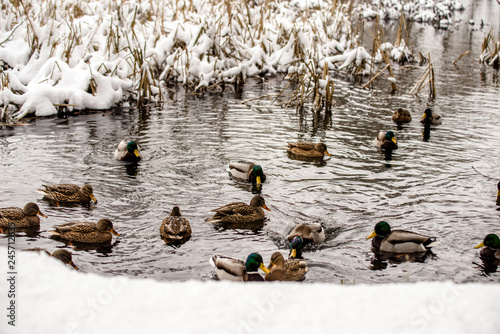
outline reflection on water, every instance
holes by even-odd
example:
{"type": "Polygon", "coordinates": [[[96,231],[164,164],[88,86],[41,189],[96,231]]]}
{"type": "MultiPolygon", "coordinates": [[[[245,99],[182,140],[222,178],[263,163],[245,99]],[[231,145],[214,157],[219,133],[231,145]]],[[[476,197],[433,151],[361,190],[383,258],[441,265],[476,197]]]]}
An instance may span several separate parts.
{"type": "MultiPolygon", "coordinates": [[[[260,82],[248,79],[242,90],[234,91],[229,85],[224,93],[207,93],[203,96],[186,95],[180,87],[172,89],[163,108],[127,108],[76,114],[69,117],[33,119],[31,125],[0,129],[1,207],[22,206],[29,201],[36,201],[48,218],[42,218],[40,229],[32,233],[18,231],[15,244],[18,249],[40,247],[50,251],[62,247],[74,250],[74,260],[84,272],[149,277],[161,280],[211,279],[213,275],[208,260],[214,253],[244,258],[251,252],[259,251],[266,262],[277,248],[286,256],[289,250],[285,237],[300,222],[321,221],[327,235],[325,243],[303,252],[309,267],[305,282],[396,282],[452,279],[457,282],[498,281],[498,273],[477,268],[472,262],[479,262],[475,241],[498,231],[499,212],[496,201],[496,182],[474,172],[473,165],[493,177],[500,178],[500,101],[498,71],[476,64],[486,31],[472,31],[463,23],[452,29],[436,31],[432,26],[413,23],[414,49],[431,53],[436,75],[437,97],[431,104],[423,91],[421,96],[411,97],[407,94],[424,70],[419,67],[394,67],[399,90],[392,95],[390,84],[378,80],[373,90],[362,90],[359,85],[335,78],[334,104],[330,113],[314,113],[305,108],[299,112],[283,109],[266,100],[242,101],[281,91],[286,83],[282,78],[270,78],[260,82]],[[438,236],[438,242],[433,249],[434,255],[420,261],[385,259],[375,255],[365,237],[379,220],[385,220],[395,227],[438,236]],[[97,222],[101,217],[110,219],[120,235],[107,249],[87,249],[51,240],[48,231],[58,224],[79,221],[97,222]],[[261,192],[272,211],[266,213],[267,219],[259,229],[245,230],[215,227],[205,221],[220,203],[248,202],[252,192],[261,192]],[[36,191],[42,184],[69,183],[90,183],[98,200],[97,205],[61,207],[45,202],[36,191]],[[189,241],[177,248],[166,245],[160,238],[159,226],[175,204],[192,225],[193,233],[189,241]],[[268,177],[261,189],[252,189],[252,184],[235,181],[227,175],[228,162],[243,158],[261,164],[268,177]],[[331,158],[313,162],[289,159],[285,143],[298,140],[327,143],[331,158]],[[443,116],[443,124],[426,130],[415,116],[411,123],[399,126],[391,121],[392,111],[403,107],[415,115],[421,115],[428,106],[443,116]],[[135,139],[141,147],[143,160],[136,165],[113,160],[113,153],[122,138],[135,139]],[[397,131],[399,149],[388,158],[371,143],[381,129],[397,131]],[[453,61],[468,48],[472,52],[453,66],[453,61]]],[[[462,23],[480,14],[488,25],[488,14],[498,20],[498,8],[484,9],[487,3],[479,2],[461,14],[462,23]]],[[[3,234],[0,244],[8,242],[3,234]]]]}

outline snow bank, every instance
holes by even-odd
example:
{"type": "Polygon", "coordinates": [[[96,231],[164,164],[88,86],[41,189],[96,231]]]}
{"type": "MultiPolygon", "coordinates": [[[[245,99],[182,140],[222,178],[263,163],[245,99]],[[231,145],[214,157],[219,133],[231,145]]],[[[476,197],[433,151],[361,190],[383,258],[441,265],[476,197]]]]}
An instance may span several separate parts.
{"type": "MultiPolygon", "coordinates": [[[[55,114],[57,105],[69,105],[69,109],[107,109],[129,100],[162,101],[162,90],[168,81],[182,83],[195,90],[205,90],[214,83],[240,81],[248,76],[266,76],[308,70],[309,64],[328,63],[329,68],[371,74],[374,67],[372,62],[381,62],[380,52],[372,60],[364,49],[355,46],[357,41],[351,41],[351,16],[359,10],[348,3],[317,0],[226,1],[186,0],[167,2],[156,0],[81,1],[67,0],[56,1],[34,0],[27,6],[16,6],[17,2],[6,2],[0,11],[0,63],[4,68],[0,80],[0,106],[12,105],[9,112],[19,119],[31,113],[41,116],[55,114]]],[[[429,9],[441,20],[449,19],[451,11],[460,7],[459,2],[415,0],[403,5],[397,1],[384,0],[361,4],[365,17],[382,16],[396,19],[401,12],[412,13],[414,19],[431,20],[429,9]]],[[[392,57],[400,61],[402,54],[411,53],[405,46],[392,57]]]]}
{"type": "MultiPolygon", "coordinates": [[[[414,284],[348,285],[294,283],[246,283],[190,281],[186,282],[161,282],[145,279],[133,279],[126,277],[106,277],[79,272],[46,255],[28,252],[18,252],[16,299],[16,327],[9,326],[5,314],[0,323],[0,333],[141,333],[264,333],[293,333],[305,331],[311,333],[496,333],[500,322],[500,286],[495,284],[418,283],[414,284]]],[[[8,288],[4,273],[0,281],[1,301],[4,314],[7,306],[6,292],[8,288]]],[[[6,248],[0,247],[1,258],[6,260],[6,248]]]]}

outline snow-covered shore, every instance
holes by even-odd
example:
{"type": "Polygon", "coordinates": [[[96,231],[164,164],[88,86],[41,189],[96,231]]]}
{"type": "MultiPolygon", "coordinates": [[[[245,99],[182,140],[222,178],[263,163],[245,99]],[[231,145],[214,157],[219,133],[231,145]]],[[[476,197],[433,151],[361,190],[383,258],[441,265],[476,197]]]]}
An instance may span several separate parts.
{"type": "MultiPolygon", "coordinates": [[[[397,2],[365,2],[358,7],[346,3],[317,0],[269,1],[230,1],[200,0],[168,2],[158,1],[84,1],[64,0],[56,2],[36,0],[23,7],[6,1],[0,13],[0,60],[5,68],[1,79],[0,106],[8,106],[8,114],[20,118],[33,113],[40,117],[57,113],[57,105],[66,105],[70,109],[106,109],[132,101],[163,101],[162,91],[168,84],[181,83],[194,90],[219,89],[226,83],[242,82],[248,76],[302,73],[309,71],[321,72],[325,62],[329,69],[352,70],[356,67],[357,73],[372,74],[374,66],[370,54],[352,38],[351,20],[354,12],[370,19],[377,14],[394,19],[402,11],[410,18],[423,21],[443,20],[438,12],[444,11],[444,19],[449,20],[451,11],[462,7],[460,3],[447,1],[410,1],[404,7],[397,2]]],[[[393,54],[400,55],[411,52],[405,44],[393,46],[386,42],[384,49],[400,48],[393,54]]],[[[380,62],[382,57],[379,51],[373,61],[380,62]]]]}
{"type": "MultiPolygon", "coordinates": [[[[333,331],[340,333],[495,333],[500,324],[500,285],[470,284],[458,285],[451,282],[434,282],[410,284],[350,285],[288,283],[245,283],[188,281],[184,282],[160,282],[148,279],[133,279],[121,276],[107,277],[79,272],[46,255],[29,252],[17,252],[16,327],[8,325],[7,309],[9,299],[1,298],[4,312],[0,326],[0,333],[132,333],[139,331],[146,333],[280,333],[301,332],[320,333],[333,331]]],[[[4,273],[0,283],[0,293],[5,297],[10,287],[4,273]]],[[[0,247],[0,254],[6,263],[6,247],[0,247]]]]}

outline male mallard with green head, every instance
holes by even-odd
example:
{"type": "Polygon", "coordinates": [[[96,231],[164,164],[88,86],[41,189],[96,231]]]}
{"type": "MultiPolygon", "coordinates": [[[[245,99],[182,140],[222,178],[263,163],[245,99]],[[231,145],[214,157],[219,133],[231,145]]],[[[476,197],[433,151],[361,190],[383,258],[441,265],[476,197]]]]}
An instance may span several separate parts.
{"type": "Polygon", "coordinates": [[[290,251],[289,258],[294,259],[302,259],[302,251],[304,244],[302,237],[296,235],[290,243],[290,251]]]}
{"type": "Polygon", "coordinates": [[[411,115],[409,111],[405,109],[401,108],[399,108],[393,113],[392,117],[392,121],[396,123],[407,123],[411,122],[411,115]]]}
{"type": "Polygon", "coordinates": [[[138,145],[135,141],[122,140],[119,144],[117,148],[114,153],[114,156],[116,160],[133,162],[137,162],[141,161],[142,157],[140,153],[140,149],[138,145]]]}
{"type": "Polygon", "coordinates": [[[477,248],[481,248],[480,255],[481,259],[486,260],[494,261],[495,260],[500,260],[500,238],[495,234],[489,234],[484,238],[483,242],[474,247],[477,248]]]}
{"type": "Polygon", "coordinates": [[[386,132],[380,131],[377,137],[375,138],[373,143],[376,148],[387,150],[393,150],[398,148],[398,146],[396,138],[394,132],[390,130],[386,132]]]}
{"type": "Polygon", "coordinates": [[[442,119],[441,115],[438,114],[433,112],[432,109],[429,108],[425,109],[425,110],[421,120],[422,123],[427,126],[432,125],[438,125],[442,123],[442,119]]]}
{"type": "Polygon", "coordinates": [[[289,242],[292,242],[295,237],[302,237],[304,244],[314,243],[315,244],[319,244],[324,242],[326,238],[324,229],[320,223],[301,223],[295,226],[287,238],[289,242]]]}
{"type": "Polygon", "coordinates": [[[37,204],[33,202],[30,202],[25,205],[23,209],[16,207],[9,207],[0,209],[0,227],[11,227],[13,223],[15,227],[35,227],[40,225],[40,218],[37,216],[47,217],[40,210],[37,204]]]}
{"type": "Polygon", "coordinates": [[[206,220],[207,222],[219,224],[225,224],[223,223],[241,225],[242,227],[246,224],[264,220],[265,218],[263,209],[271,211],[266,205],[263,197],[259,195],[255,195],[251,200],[249,205],[242,202],[233,202],[216,209],[210,211],[216,212],[214,216],[206,220]]]}
{"type": "Polygon", "coordinates": [[[430,244],[437,239],[434,237],[430,237],[404,230],[391,230],[389,223],[382,221],[377,223],[373,232],[367,239],[373,238],[372,243],[372,247],[383,252],[402,253],[412,253],[425,252],[430,248],[430,244]]]}
{"type": "Polygon", "coordinates": [[[332,155],[328,152],[326,144],[322,143],[315,143],[303,141],[298,141],[300,142],[288,143],[287,152],[296,156],[307,158],[322,158],[326,155],[330,156],[332,155]]]}
{"type": "Polygon", "coordinates": [[[252,253],[247,258],[245,262],[239,259],[224,256],[216,255],[210,258],[210,263],[214,268],[216,275],[220,280],[243,281],[245,282],[250,281],[264,281],[264,278],[259,274],[258,269],[262,269],[266,274],[270,271],[264,265],[261,255],[257,253],[252,253]]]}
{"type": "Polygon", "coordinates": [[[109,243],[112,239],[112,234],[119,236],[119,234],[114,230],[112,222],[108,219],[100,219],[97,223],[87,222],[80,222],[63,224],[55,227],[55,230],[48,232],[57,237],[69,241],[84,243],[109,243]]]}
{"type": "Polygon", "coordinates": [[[271,259],[268,267],[269,273],[265,273],[265,281],[301,281],[305,279],[305,275],[308,270],[305,260],[293,259],[289,259],[285,260],[283,256],[280,252],[274,252],[271,257],[271,259]]]}
{"type": "Polygon", "coordinates": [[[266,176],[263,171],[262,167],[251,162],[237,161],[239,162],[231,162],[229,165],[229,172],[232,177],[238,180],[243,181],[250,182],[257,185],[262,183],[266,181],[266,176]]]}
{"type": "Polygon", "coordinates": [[[160,234],[163,240],[168,244],[178,245],[183,243],[187,241],[191,237],[192,231],[189,221],[181,215],[180,210],[178,206],[174,206],[169,216],[164,219],[160,227],[160,234]]]}
{"type": "Polygon", "coordinates": [[[80,187],[74,184],[56,184],[54,185],[43,185],[44,189],[38,189],[44,193],[45,198],[58,203],[88,203],[92,200],[97,204],[97,200],[94,196],[92,187],[88,183],[80,187]]]}

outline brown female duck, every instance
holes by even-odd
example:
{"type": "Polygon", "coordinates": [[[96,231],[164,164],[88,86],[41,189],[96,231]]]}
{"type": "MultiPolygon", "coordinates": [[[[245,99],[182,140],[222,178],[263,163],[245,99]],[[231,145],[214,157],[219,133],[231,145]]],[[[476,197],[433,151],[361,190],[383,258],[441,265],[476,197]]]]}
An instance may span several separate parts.
{"type": "Polygon", "coordinates": [[[219,224],[230,224],[242,227],[246,224],[253,223],[259,221],[263,221],[265,217],[263,209],[271,211],[266,205],[263,197],[259,195],[255,195],[251,200],[249,205],[242,202],[234,202],[210,211],[216,212],[214,216],[206,220],[207,222],[219,224]]]}
{"type": "Polygon", "coordinates": [[[297,157],[312,158],[323,158],[325,154],[331,156],[327,149],[326,144],[322,143],[315,143],[303,141],[298,141],[300,142],[288,143],[287,152],[297,157]]]}
{"type": "Polygon", "coordinates": [[[305,279],[305,275],[308,269],[305,260],[293,259],[289,259],[285,260],[283,256],[280,252],[274,252],[271,257],[271,259],[268,267],[269,273],[265,273],[265,281],[300,281],[305,279]]]}
{"type": "Polygon", "coordinates": [[[169,216],[164,219],[160,227],[160,234],[163,240],[168,244],[172,244],[176,245],[181,244],[187,241],[191,237],[192,231],[189,221],[186,218],[182,217],[178,206],[174,206],[169,216]]]}
{"type": "Polygon", "coordinates": [[[112,234],[119,236],[119,234],[114,230],[112,222],[108,219],[100,219],[97,223],[87,222],[83,222],[69,223],[57,226],[54,231],[48,231],[53,235],[63,240],[85,243],[90,243],[94,244],[99,243],[109,243],[112,239],[112,234]]]}
{"type": "Polygon", "coordinates": [[[9,207],[0,209],[0,227],[10,227],[13,225],[16,227],[35,227],[40,225],[40,218],[37,216],[47,217],[40,210],[37,204],[32,202],[30,202],[25,205],[23,209],[16,207],[9,207]]]}
{"type": "Polygon", "coordinates": [[[38,189],[44,194],[45,198],[53,201],[57,203],[89,203],[92,199],[96,204],[97,201],[93,194],[93,190],[90,185],[86,184],[81,187],[77,185],[73,184],[56,184],[54,185],[43,185],[44,189],[38,189]]]}

